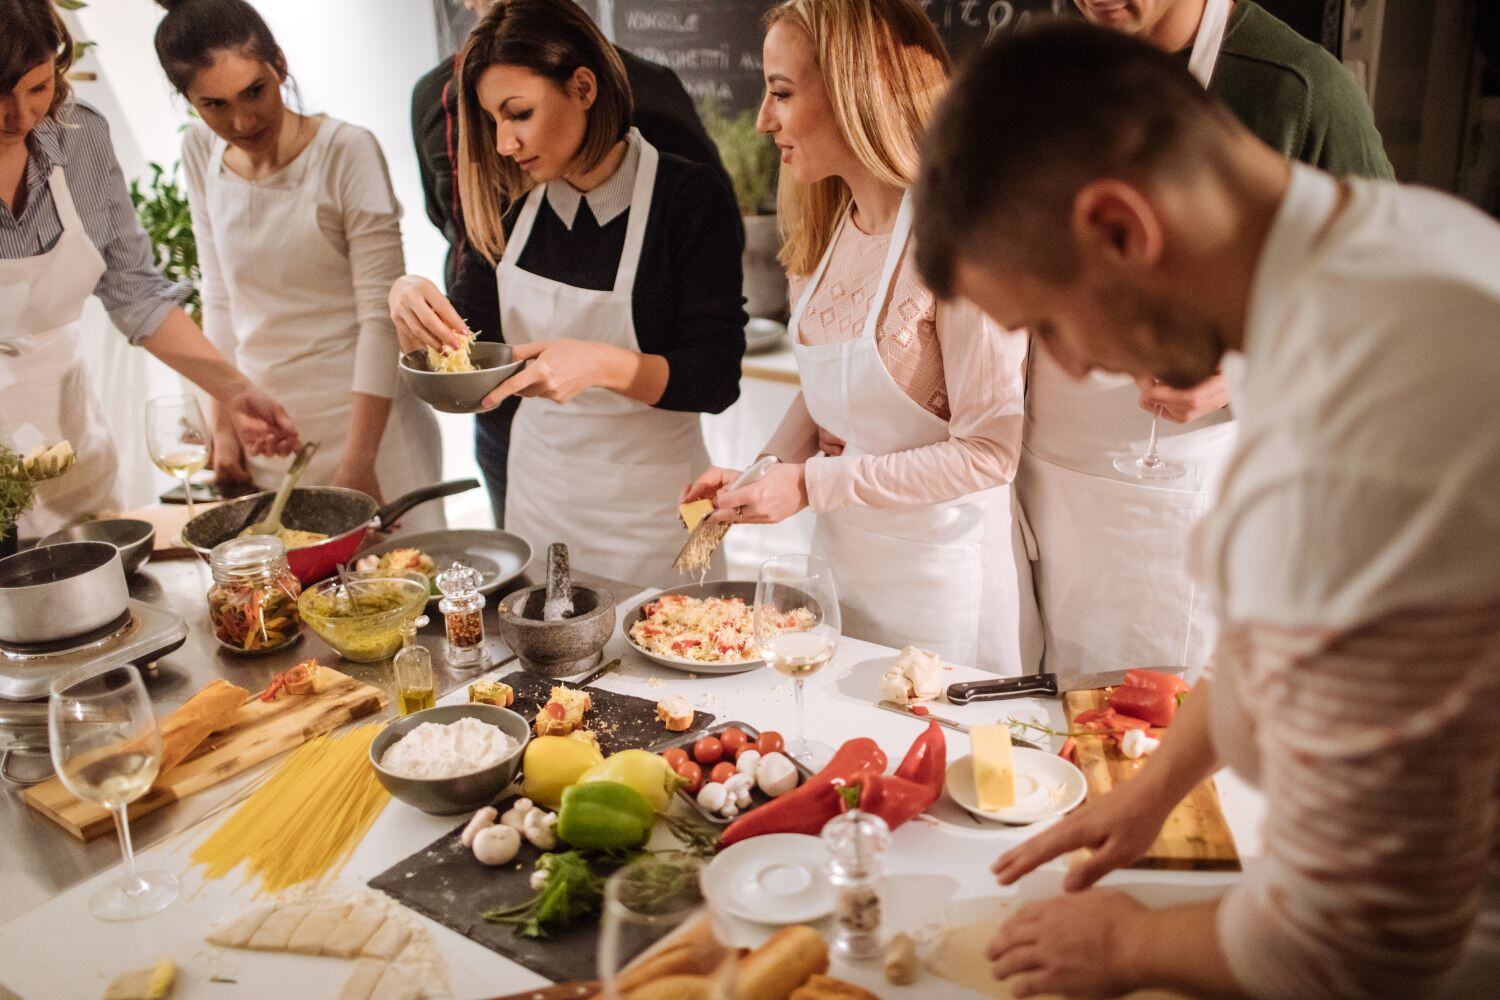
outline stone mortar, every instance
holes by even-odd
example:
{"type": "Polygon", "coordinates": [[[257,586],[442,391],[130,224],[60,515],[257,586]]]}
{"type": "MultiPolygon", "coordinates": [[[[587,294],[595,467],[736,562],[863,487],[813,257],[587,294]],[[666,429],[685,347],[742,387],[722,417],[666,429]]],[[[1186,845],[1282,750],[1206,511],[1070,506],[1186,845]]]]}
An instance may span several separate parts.
{"type": "Polygon", "coordinates": [[[576,585],[572,589],[574,616],[558,621],[542,621],[542,610],[546,597],[546,585],[537,585],[515,592],[502,599],[497,607],[500,636],[519,658],[524,670],[549,677],[570,676],[591,668],[599,662],[602,650],[615,630],[616,613],[612,597],[604,592],[576,585]]]}

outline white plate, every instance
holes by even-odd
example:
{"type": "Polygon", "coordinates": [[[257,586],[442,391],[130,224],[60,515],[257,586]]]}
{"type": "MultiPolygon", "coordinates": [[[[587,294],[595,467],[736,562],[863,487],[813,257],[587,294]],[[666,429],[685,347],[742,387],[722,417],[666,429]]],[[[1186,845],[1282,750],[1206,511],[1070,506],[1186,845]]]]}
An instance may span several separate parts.
{"type": "Polygon", "coordinates": [[[770,319],[754,317],[749,320],[745,328],[746,344],[746,353],[759,353],[768,351],[779,347],[787,332],[787,327],[783,324],[770,319]]]}
{"type": "Polygon", "coordinates": [[[1087,792],[1087,784],[1081,771],[1071,763],[1050,752],[1013,746],[1012,750],[1017,796],[1017,804],[997,812],[980,809],[974,784],[973,757],[966,754],[948,767],[945,782],[948,795],[966,811],[979,818],[1012,825],[1024,825],[1068,813],[1083,801],[1087,792]]]}
{"type": "Polygon", "coordinates": [[[764,924],[797,924],[817,920],[833,912],[834,894],[826,874],[827,851],[819,838],[800,834],[769,834],[741,841],[718,854],[702,874],[703,895],[713,907],[733,916],[764,924]]]}

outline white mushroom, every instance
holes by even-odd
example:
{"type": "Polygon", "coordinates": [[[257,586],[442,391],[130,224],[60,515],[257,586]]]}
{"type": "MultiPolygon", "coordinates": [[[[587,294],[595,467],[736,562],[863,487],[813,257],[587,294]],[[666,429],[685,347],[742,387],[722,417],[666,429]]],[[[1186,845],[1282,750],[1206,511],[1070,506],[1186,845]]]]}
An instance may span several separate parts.
{"type": "Polygon", "coordinates": [[[696,800],[699,806],[708,812],[716,814],[720,813],[729,797],[725,785],[717,782],[710,782],[703,785],[699,791],[696,800]]]}
{"type": "Polygon", "coordinates": [[[740,753],[736,761],[736,768],[739,773],[754,776],[763,758],[761,753],[754,749],[747,749],[740,753]]]}
{"type": "Polygon", "coordinates": [[[1135,759],[1151,753],[1160,746],[1160,740],[1148,736],[1145,731],[1137,729],[1131,729],[1124,734],[1121,740],[1121,752],[1126,758],[1135,759]]]}
{"type": "Polygon", "coordinates": [[[749,808],[753,802],[752,793],[755,783],[754,779],[750,774],[736,773],[724,782],[725,791],[733,800],[738,809],[749,808]]]}
{"type": "Polygon", "coordinates": [[[508,811],[500,817],[499,823],[514,829],[519,833],[524,831],[524,818],[534,807],[532,800],[522,797],[515,800],[508,811]]]}
{"type": "Polygon", "coordinates": [[[521,841],[520,835],[511,827],[502,825],[490,825],[479,831],[473,840],[472,848],[475,859],[484,864],[494,866],[504,864],[514,859],[519,850],[521,841]]]}
{"type": "Polygon", "coordinates": [[[794,789],[798,783],[798,773],[795,766],[788,757],[781,753],[773,752],[764,756],[756,773],[756,781],[761,790],[769,797],[775,798],[794,789]]]}
{"type": "Polygon", "coordinates": [[[526,839],[535,847],[543,851],[549,851],[557,846],[558,840],[556,832],[557,815],[534,806],[523,818],[523,832],[526,839]]]}
{"type": "Polygon", "coordinates": [[[482,830],[494,825],[498,812],[494,807],[487,806],[477,811],[471,819],[461,834],[460,841],[464,847],[471,847],[477,834],[482,830]]]}

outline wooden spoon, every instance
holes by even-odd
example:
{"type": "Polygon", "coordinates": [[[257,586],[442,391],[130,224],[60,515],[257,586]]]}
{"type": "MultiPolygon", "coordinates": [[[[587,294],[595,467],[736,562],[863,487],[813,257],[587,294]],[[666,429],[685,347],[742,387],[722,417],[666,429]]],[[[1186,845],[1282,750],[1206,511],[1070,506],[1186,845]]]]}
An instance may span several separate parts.
{"type": "Polygon", "coordinates": [[[242,530],[239,535],[277,535],[282,529],[281,516],[295,483],[310,461],[318,446],[317,442],[309,441],[304,443],[285,473],[271,507],[266,517],[242,530]]]}

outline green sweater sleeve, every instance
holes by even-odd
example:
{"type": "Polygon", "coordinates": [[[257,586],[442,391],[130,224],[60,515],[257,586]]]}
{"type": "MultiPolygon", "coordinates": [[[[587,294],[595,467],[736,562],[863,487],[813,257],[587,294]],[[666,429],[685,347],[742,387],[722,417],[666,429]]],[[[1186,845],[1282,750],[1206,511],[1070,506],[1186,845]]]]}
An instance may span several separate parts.
{"type": "Polygon", "coordinates": [[[1376,127],[1371,107],[1353,74],[1331,57],[1325,61],[1319,59],[1312,68],[1314,100],[1311,105],[1307,131],[1302,148],[1295,158],[1338,176],[1356,176],[1377,179],[1394,180],[1394,170],[1385,152],[1382,139],[1376,127]]]}

